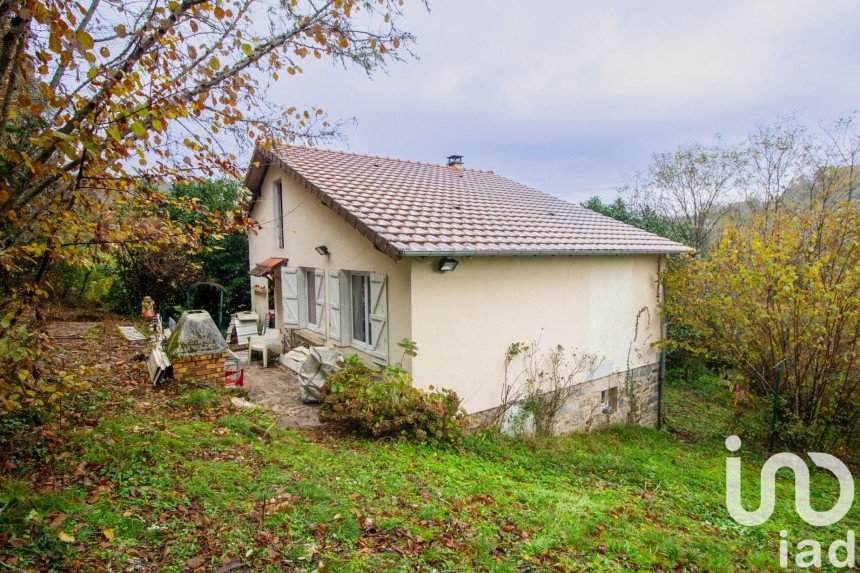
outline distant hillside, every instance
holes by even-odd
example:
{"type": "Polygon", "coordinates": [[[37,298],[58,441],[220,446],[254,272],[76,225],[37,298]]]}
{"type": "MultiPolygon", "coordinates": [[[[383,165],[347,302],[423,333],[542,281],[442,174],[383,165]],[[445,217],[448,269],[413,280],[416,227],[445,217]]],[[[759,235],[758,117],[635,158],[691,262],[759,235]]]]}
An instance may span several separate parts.
{"type": "MultiPolygon", "coordinates": [[[[857,201],[860,196],[860,165],[852,168],[845,167],[839,168],[827,168],[822,170],[813,178],[803,178],[799,179],[789,187],[776,199],[781,206],[793,209],[801,209],[815,202],[824,201],[828,204],[847,199],[857,201]]],[[[729,211],[742,219],[752,211],[760,209],[764,203],[764,198],[753,198],[729,204],[729,211]]]]}

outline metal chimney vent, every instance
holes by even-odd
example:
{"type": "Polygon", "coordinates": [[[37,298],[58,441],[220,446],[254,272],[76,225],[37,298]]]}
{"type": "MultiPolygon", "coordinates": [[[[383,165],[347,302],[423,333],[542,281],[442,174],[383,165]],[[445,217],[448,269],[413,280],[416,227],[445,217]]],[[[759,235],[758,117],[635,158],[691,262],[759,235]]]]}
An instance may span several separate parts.
{"type": "Polygon", "coordinates": [[[458,166],[456,165],[463,166],[463,155],[451,155],[447,157],[448,164],[446,165],[451,166],[458,166]]]}

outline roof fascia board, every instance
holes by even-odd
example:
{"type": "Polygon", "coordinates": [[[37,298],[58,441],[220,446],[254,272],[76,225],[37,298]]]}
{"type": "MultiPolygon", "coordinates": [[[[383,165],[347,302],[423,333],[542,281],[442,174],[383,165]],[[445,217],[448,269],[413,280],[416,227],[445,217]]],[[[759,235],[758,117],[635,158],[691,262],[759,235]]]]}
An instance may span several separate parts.
{"type": "Polygon", "coordinates": [[[515,256],[597,256],[601,255],[612,256],[653,255],[663,255],[684,254],[694,249],[687,250],[579,250],[575,251],[565,250],[511,250],[477,251],[402,251],[402,257],[426,257],[449,256],[474,257],[515,256]]]}

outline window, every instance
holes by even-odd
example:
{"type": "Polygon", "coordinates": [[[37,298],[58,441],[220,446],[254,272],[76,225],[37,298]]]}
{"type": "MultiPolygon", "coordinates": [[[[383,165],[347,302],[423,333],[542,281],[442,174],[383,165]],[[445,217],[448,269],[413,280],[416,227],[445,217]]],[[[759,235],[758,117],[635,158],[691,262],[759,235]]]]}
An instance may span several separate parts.
{"type": "Polygon", "coordinates": [[[273,197],[274,203],[274,210],[276,241],[277,246],[280,250],[284,248],[284,234],[283,230],[284,226],[283,215],[283,193],[281,180],[276,180],[273,185],[274,189],[273,197]]]}
{"type": "Polygon", "coordinates": [[[351,274],[350,279],[351,325],[351,336],[353,343],[357,343],[358,346],[366,348],[370,346],[372,338],[370,319],[370,279],[369,275],[363,274],[351,274]]]}
{"type": "Polygon", "coordinates": [[[618,404],[618,387],[613,387],[602,391],[601,393],[602,405],[602,409],[604,413],[610,414],[616,411],[618,404]]]}
{"type": "Polygon", "coordinates": [[[307,269],[304,273],[305,275],[306,295],[306,312],[307,322],[309,326],[318,327],[317,305],[317,294],[316,273],[315,269],[307,269]]]}

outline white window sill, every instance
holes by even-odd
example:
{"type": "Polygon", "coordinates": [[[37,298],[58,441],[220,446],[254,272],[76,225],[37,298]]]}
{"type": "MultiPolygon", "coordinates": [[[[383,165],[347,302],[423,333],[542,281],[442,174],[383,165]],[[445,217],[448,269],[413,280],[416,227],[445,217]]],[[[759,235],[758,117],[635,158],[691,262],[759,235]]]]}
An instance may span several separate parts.
{"type": "Polygon", "coordinates": [[[370,346],[362,342],[358,341],[351,340],[349,346],[354,349],[369,355],[370,353],[370,346]]]}
{"type": "Polygon", "coordinates": [[[373,361],[373,357],[365,350],[352,345],[348,347],[344,347],[340,349],[345,356],[352,354],[355,354],[359,356],[363,364],[369,368],[376,371],[382,371],[383,367],[373,361]]]}

